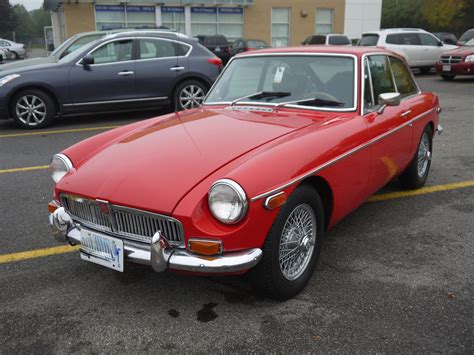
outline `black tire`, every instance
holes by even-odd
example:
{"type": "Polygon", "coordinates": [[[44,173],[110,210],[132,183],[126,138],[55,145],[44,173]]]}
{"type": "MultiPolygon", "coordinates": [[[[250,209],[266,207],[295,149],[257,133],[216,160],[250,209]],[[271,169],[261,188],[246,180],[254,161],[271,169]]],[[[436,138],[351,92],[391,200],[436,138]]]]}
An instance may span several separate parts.
{"type": "Polygon", "coordinates": [[[19,56],[16,52],[12,51],[12,58],[11,56],[12,60],[16,60],[19,59],[19,56]]]}
{"type": "Polygon", "coordinates": [[[425,75],[430,73],[431,71],[431,67],[420,67],[419,69],[422,74],[426,74],[425,75]]]}
{"type": "Polygon", "coordinates": [[[176,87],[173,95],[174,101],[174,108],[178,111],[199,107],[202,103],[207,92],[209,88],[203,83],[199,81],[195,80],[185,80],[176,87]],[[195,99],[189,99],[190,104],[185,107],[183,97],[187,96],[186,92],[190,93],[195,94],[195,99]]]}
{"type": "Polygon", "coordinates": [[[403,188],[408,189],[417,189],[423,187],[425,184],[429,173],[433,148],[432,139],[432,130],[428,124],[423,131],[415,154],[412,160],[408,166],[403,173],[399,176],[399,180],[403,188]],[[419,161],[423,155],[420,149],[424,151],[426,148],[421,147],[423,143],[428,144],[429,148],[429,154],[425,156],[423,162],[419,161]],[[422,171],[421,175],[419,169],[419,164],[424,164],[426,161],[426,167],[422,171]],[[423,142],[425,138],[427,141],[423,142]]]}
{"type": "MultiPolygon", "coordinates": [[[[319,194],[310,185],[300,185],[293,193],[279,212],[272,226],[264,244],[262,260],[249,273],[250,279],[254,287],[265,295],[278,300],[286,300],[293,297],[302,291],[307,284],[313,273],[320,253],[324,232],[324,212],[321,200],[319,194]],[[295,279],[291,280],[283,274],[282,268],[280,265],[280,245],[285,225],[293,212],[302,207],[307,211],[312,210],[315,220],[315,242],[311,254],[295,279]]],[[[303,243],[299,242],[295,242],[301,247],[303,243]]],[[[289,244],[287,240],[284,244],[289,244]]]]}
{"type": "Polygon", "coordinates": [[[28,89],[22,91],[15,95],[10,104],[10,112],[16,124],[23,128],[33,129],[37,129],[46,127],[52,123],[56,114],[56,107],[52,98],[46,93],[37,89],[28,89]],[[30,107],[33,112],[29,111],[30,107]]]}
{"type": "Polygon", "coordinates": [[[449,81],[455,80],[453,79],[457,76],[456,75],[450,74],[441,74],[441,76],[444,80],[449,81]]]}

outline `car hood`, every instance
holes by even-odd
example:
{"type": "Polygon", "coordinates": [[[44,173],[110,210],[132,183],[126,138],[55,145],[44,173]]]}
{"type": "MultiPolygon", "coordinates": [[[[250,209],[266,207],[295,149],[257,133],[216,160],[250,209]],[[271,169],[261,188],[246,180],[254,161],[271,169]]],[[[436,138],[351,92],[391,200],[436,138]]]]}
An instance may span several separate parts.
{"type": "Polygon", "coordinates": [[[170,214],[182,197],[201,181],[221,167],[235,159],[268,142],[314,123],[313,116],[283,113],[278,114],[224,109],[200,109],[156,118],[136,124],[129,131],[111,139],[104,139],[96,145],[90,140],[72,147],[64,152],[70,157],[76,167],[71,173],[65,176],[57,186],[58,190],[91,198],[106,200],[113,203],[156,212],[170,214]]]}
{"type": "Polygon", "coordinates": [[[49,56],[47,57],[33,58],[21,60],[19,60],[1,65],[0,68],[0,72],[14,70],[16,70],[20,68],[24,68],[28,67],[51,63],[56,63],[56,58],[53,56],[49,56]]]}
{"type": "Polygon", "coordinates": [[[467,55],[474,54],[474,46],[461,46],[461,47],[445,52],[444,51],[442,55],[459,55],[463,56],[467,55]]]}

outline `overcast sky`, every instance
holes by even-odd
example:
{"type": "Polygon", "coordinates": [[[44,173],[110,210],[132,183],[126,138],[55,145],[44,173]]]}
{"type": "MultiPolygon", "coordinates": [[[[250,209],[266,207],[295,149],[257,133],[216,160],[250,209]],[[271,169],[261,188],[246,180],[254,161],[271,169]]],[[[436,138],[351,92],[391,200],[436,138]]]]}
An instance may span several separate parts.
{"type": "Polygon", "coordinates": [[[15,4],[22,4],[28,11],[40,8],[42,6],[43,2],[43,0],[10,0],[10,4],[14,5],[15,4]]]}

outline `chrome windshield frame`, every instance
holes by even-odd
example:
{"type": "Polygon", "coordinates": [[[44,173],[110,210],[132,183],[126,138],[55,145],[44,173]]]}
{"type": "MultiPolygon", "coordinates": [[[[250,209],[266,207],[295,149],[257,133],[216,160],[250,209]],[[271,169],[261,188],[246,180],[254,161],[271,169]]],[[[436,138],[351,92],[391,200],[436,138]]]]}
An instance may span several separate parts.
{"type": "Polygon", "coordinates": [[[337,53],[327,53],[317,52],[313,53],[291,52],[274,52],[276,53],[253,54],[238,56],[233,57],[226,66],[216,81],[210,89],[203,102],[203,106],[223,106],[231,105],[232,101],[205,102],[217,84],[221,81],[225,73],[234,61],[247,58],[258,57],[293,56],[310,56],[339,57],[343,57],[352,59],[354,64],[354,70],[353,103],[352,107],[346,108],[312,106],[293,104],[289,104],[295,100],[293,100],[286,102],[275,103],[252,101],[240,101],[233,105],[237,107],[240,105],[267,106],[278,108],[284,107],[287,108],[294,108],[315,111],[346,112],[357,112],[359,105],[359,61],[357,56],[353,54],[337,53]]]}

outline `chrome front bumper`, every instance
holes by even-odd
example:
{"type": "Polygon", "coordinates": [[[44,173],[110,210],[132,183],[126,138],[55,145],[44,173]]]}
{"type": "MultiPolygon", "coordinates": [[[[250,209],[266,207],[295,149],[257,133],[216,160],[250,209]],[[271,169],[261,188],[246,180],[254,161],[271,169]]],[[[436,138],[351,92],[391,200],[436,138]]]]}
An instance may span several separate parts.
{"type": "MultiPolygon", "coordinates": [[[[258,248],[212,256],[203,256],[192,253],[184,249],[171,247],[165,237],[158,231],[153,237],[151,244],[148,244],[122,239],[124,243],[124,253],[125,260],[141,264],[151,265],[155,271],[161,272],[167,269],[195,272],[208,273],[226,273],[237,272],[247,270],[255,266],[260,260],[262,256],[262,250],[258,248]]],[[[49,219],[55,239],[61,242],[68,242],[79,245],[81,244],[81,229],[87,229],[74,222],[70,216],[62,206],[54,212],[50,214],[49,219]]]]}

